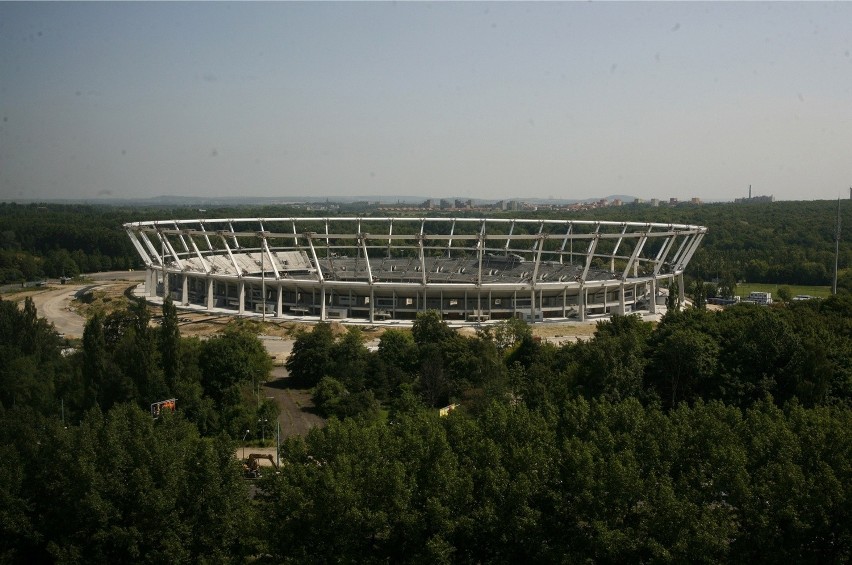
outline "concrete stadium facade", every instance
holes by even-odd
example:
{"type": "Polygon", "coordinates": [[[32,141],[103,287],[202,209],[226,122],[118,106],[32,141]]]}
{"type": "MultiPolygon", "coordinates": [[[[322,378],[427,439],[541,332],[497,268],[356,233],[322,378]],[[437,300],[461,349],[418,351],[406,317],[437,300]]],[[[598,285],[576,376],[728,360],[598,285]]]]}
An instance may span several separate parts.
{"type": "Polygon", "coordinates": [[[656,312],[659,289],[674,281],[683,300],[683,272],[708,230],[702,226],[675,224],[505,218],[317,217],[170,220],[127,223],[123,226],[146,266],[145,295],[154,302],[170,296],[179,307],[245,315],[254,313],[271,318],[371,322],[413,320],[418,312],[437,309],[445,320],[474,323],[518,317],[534,322],[546,319],[585,319],[590,316],[635,312],[656,312]]]}

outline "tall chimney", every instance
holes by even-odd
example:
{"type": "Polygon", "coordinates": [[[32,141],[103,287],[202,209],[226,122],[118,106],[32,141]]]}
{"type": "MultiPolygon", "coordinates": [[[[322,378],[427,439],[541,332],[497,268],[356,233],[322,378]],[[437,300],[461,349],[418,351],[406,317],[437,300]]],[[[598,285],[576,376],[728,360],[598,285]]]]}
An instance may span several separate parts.
{"type": "Polygon", "coordinates": [[[753,186],[749,185],[749,201],[752,197],[752,187],[753,186]]]}

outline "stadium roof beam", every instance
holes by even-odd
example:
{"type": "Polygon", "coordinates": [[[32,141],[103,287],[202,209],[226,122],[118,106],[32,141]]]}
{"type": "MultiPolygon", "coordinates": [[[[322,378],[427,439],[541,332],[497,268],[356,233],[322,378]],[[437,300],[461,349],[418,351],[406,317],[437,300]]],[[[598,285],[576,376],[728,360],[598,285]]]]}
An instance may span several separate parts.
{"type": "Polygon", "coordinates": [[[184,266],[182,261],[178,255],[175,251],[171,243],[166,236],[162,231],[158,231],[158,237],[160,238],[161,242],[169,252],[169,253],[180,270],[184,270],[184,266]]]}
{"type": "Polygon", "coordinates": [[[191,235],[188,236],[194,250],[206,274],[210,274],[211,270],[207,262],[202,255],[195,242],[191,235]]]}
{"type": "Polygon", "coordinates": [[[238,265],[234,257],[230,247],[226,239],[224,231],[217,232],[221,239],[233,266],[237,277],[242,277],[243,273],[241,269],[238,265]]]}

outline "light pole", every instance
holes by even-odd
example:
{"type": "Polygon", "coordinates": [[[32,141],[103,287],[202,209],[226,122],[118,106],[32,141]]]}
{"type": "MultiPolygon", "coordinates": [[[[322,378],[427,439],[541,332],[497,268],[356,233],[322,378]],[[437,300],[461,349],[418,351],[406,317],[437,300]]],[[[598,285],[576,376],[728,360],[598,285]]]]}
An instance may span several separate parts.
{"type": "Polygon", "coordinates": [[[242,458],[245,459],[245,440],[247,436],[250,432],[251,431],[247,429],[242,439],[242,458]]]}
{"type": "Polygon", "coordinates": [[[262,441],[265,446],[265,425],[268,421],[268,419],[266,418],[259,418],[258,421],[262,431],[262,441]]]}

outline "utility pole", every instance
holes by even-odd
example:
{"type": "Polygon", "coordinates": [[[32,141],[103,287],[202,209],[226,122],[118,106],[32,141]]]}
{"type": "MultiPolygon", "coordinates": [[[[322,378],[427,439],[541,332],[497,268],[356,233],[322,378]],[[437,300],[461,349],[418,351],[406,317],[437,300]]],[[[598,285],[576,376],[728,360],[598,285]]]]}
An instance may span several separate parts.
{"type": "Polygon", "coordinates": [[[262,321],[265,322],[266,303],[265,282],[265,267],[264,263],[265,257],[264,258],[265,242],[265,237],[263,234],[261,237],[261,262],[262,290],[262,321]]]}
{"type": "MultiPolygon", "coordinates": [[[[839,244],[841,236],[841,227],[840,204],[840,198],[838,198],[837,215],[835,237],[835,257],[834,272],[832,288],[832,294],[836,296],[837,292],[838,267],[839,253],[839,244]]],[[[849,191],[852,192],[852,186],[849,191]]]]}

